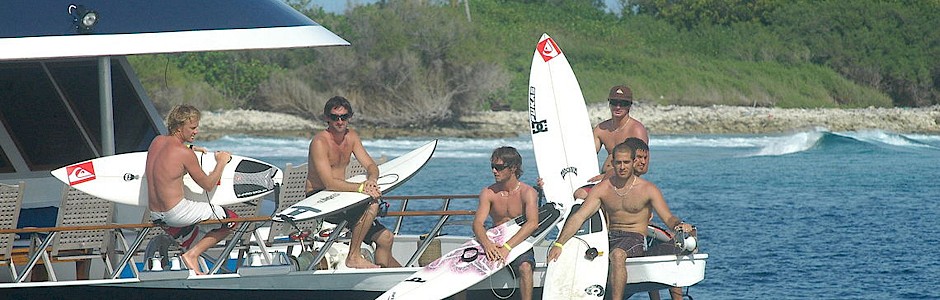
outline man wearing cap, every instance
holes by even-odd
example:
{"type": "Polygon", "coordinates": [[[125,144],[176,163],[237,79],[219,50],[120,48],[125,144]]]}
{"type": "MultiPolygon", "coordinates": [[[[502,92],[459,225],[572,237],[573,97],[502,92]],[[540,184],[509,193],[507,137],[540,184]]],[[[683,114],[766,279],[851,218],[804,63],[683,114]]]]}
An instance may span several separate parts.
{"type": "Polygon", "coordinates": [[[624,141],[630,137],[635,137],[640,139],[647,143],[649,142],[647,130],[643,124],[637,120],[629,116],[630,109],[633,103],[632,91],[626,85],[618,85],[611,88],[608,98],[609,105],[611,113],[611,118],[603,121],[593,128],[593,132],[596,152],[600,151],[602,144],[609,154],[603,166],[603,171],[610,170],[610,154],[614,146],[624,141]]]}

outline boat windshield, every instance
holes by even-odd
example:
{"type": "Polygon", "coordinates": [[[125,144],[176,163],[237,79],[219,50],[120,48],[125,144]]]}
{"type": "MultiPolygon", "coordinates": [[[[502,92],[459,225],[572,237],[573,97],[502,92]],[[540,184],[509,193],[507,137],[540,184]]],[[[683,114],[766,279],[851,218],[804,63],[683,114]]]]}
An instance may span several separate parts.
{"type": "MultiPolygon", "coordinates": [[[[97,59],[86,59],[0,63],[0,178],[16,178],[28,173],[48,171],[71,163],[102,156],[101,129],[101,107],[99,99],[97,59]]],[[[125,58],[116,56],[112,61],[112,84],[115,148],[116,153],[144,151],[153,137],[157,135],[162,124],[129,67],[125,58]]]]}

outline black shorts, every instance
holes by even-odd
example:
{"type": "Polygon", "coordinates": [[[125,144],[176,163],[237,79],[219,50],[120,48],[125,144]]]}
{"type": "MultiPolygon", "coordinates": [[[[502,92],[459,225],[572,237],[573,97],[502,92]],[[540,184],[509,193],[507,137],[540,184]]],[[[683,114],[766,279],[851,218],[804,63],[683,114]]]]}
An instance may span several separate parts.
{"type": "Polygon", "coordinates": [[[535,260],[534,251],[535,250],[531,249],[530,250],[524,253],[511,262],[510,265],[514,270],[518,270],[522,263],[527,262],[529,262],[531,267],[534,269],[535,265],[535,260]]]}
{"type": "MultiPolygon", "coordinates": [[[[324,217],[324,221],[338,225],[343,220],[347,221],[346,227],[350,230],[358,224],[359,220],[371,203],[372,202],[366,202],[349,207],[343,211],[337,212],[324,217]]],[[[377,220],[373,220],[371,228],[367,232],[365,236],[364,243],[371,244],[378,238],[378,234],[384,230],[388,230],[385,226],[377,220]]],[[[306,194],[308,197],[313,194],[320,191],[313,191],[306,194]]]]}

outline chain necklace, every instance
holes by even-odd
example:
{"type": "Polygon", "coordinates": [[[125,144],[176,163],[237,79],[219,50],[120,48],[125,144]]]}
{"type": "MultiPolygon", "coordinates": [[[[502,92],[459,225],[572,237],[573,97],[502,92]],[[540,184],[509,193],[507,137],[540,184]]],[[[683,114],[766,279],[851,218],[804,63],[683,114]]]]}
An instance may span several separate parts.
{"type": "Polygon", "coordinates": [[[633,175],[634,179],[633,182],[627,190],[627,191],[623,193],[619,192],[615,186],[615,189],[614,190],[617,195],[622,198],[625,198],[632,190],[636,184],[638,176],[633,175]]]}
{"type": "Polygon", "coordinates": [[[614,132],[618,132],[622,129],[626,127],[627,123],[628,125],[632,119],[630,116],[626,116],[627,119],[624,123],[614,130],[612,131],[614,132]]]}
{"type": "Polygon", "coordinates": [[[516,191],[520,189],[521,185],[521,181],[519,181],[514,189],[510,191],[500,191],[498,194],[503,197],[509,197],[510,193],[514,193],[516,191]]]}

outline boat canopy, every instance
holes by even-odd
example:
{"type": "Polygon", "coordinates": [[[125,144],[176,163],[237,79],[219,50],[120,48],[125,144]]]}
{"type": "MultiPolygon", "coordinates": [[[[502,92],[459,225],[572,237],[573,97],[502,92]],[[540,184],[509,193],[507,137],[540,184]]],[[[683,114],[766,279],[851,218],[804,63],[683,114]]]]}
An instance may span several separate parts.
{"type": "Polygon", "coordinates": [[[163,0],[159,1],[141,0],[31,0],[5,2],[0,24],[0,60],[16,60],[73,57],[92,57],[120,55],[230,50],[286,48],[349,45],[346,41],[279,0],[163,0]]]}
{"type": "MultiPolygon", "coordinates": [[[[163,122],[126,59],[125,55],[332,46],[349,46],[348,42],[279,0],[31,0],[27,1],[5,1],[0,16],[0,149],[0,182],[11,183],[26,182],[23,208],[57,205],[56,198],[62,186],[48,171],[72,163],[102,156],[146,150],[154,136],[167,132],[163,122]]],[[[139,220],[141,212],[119,213],[117,219],[139,220]]]]}

